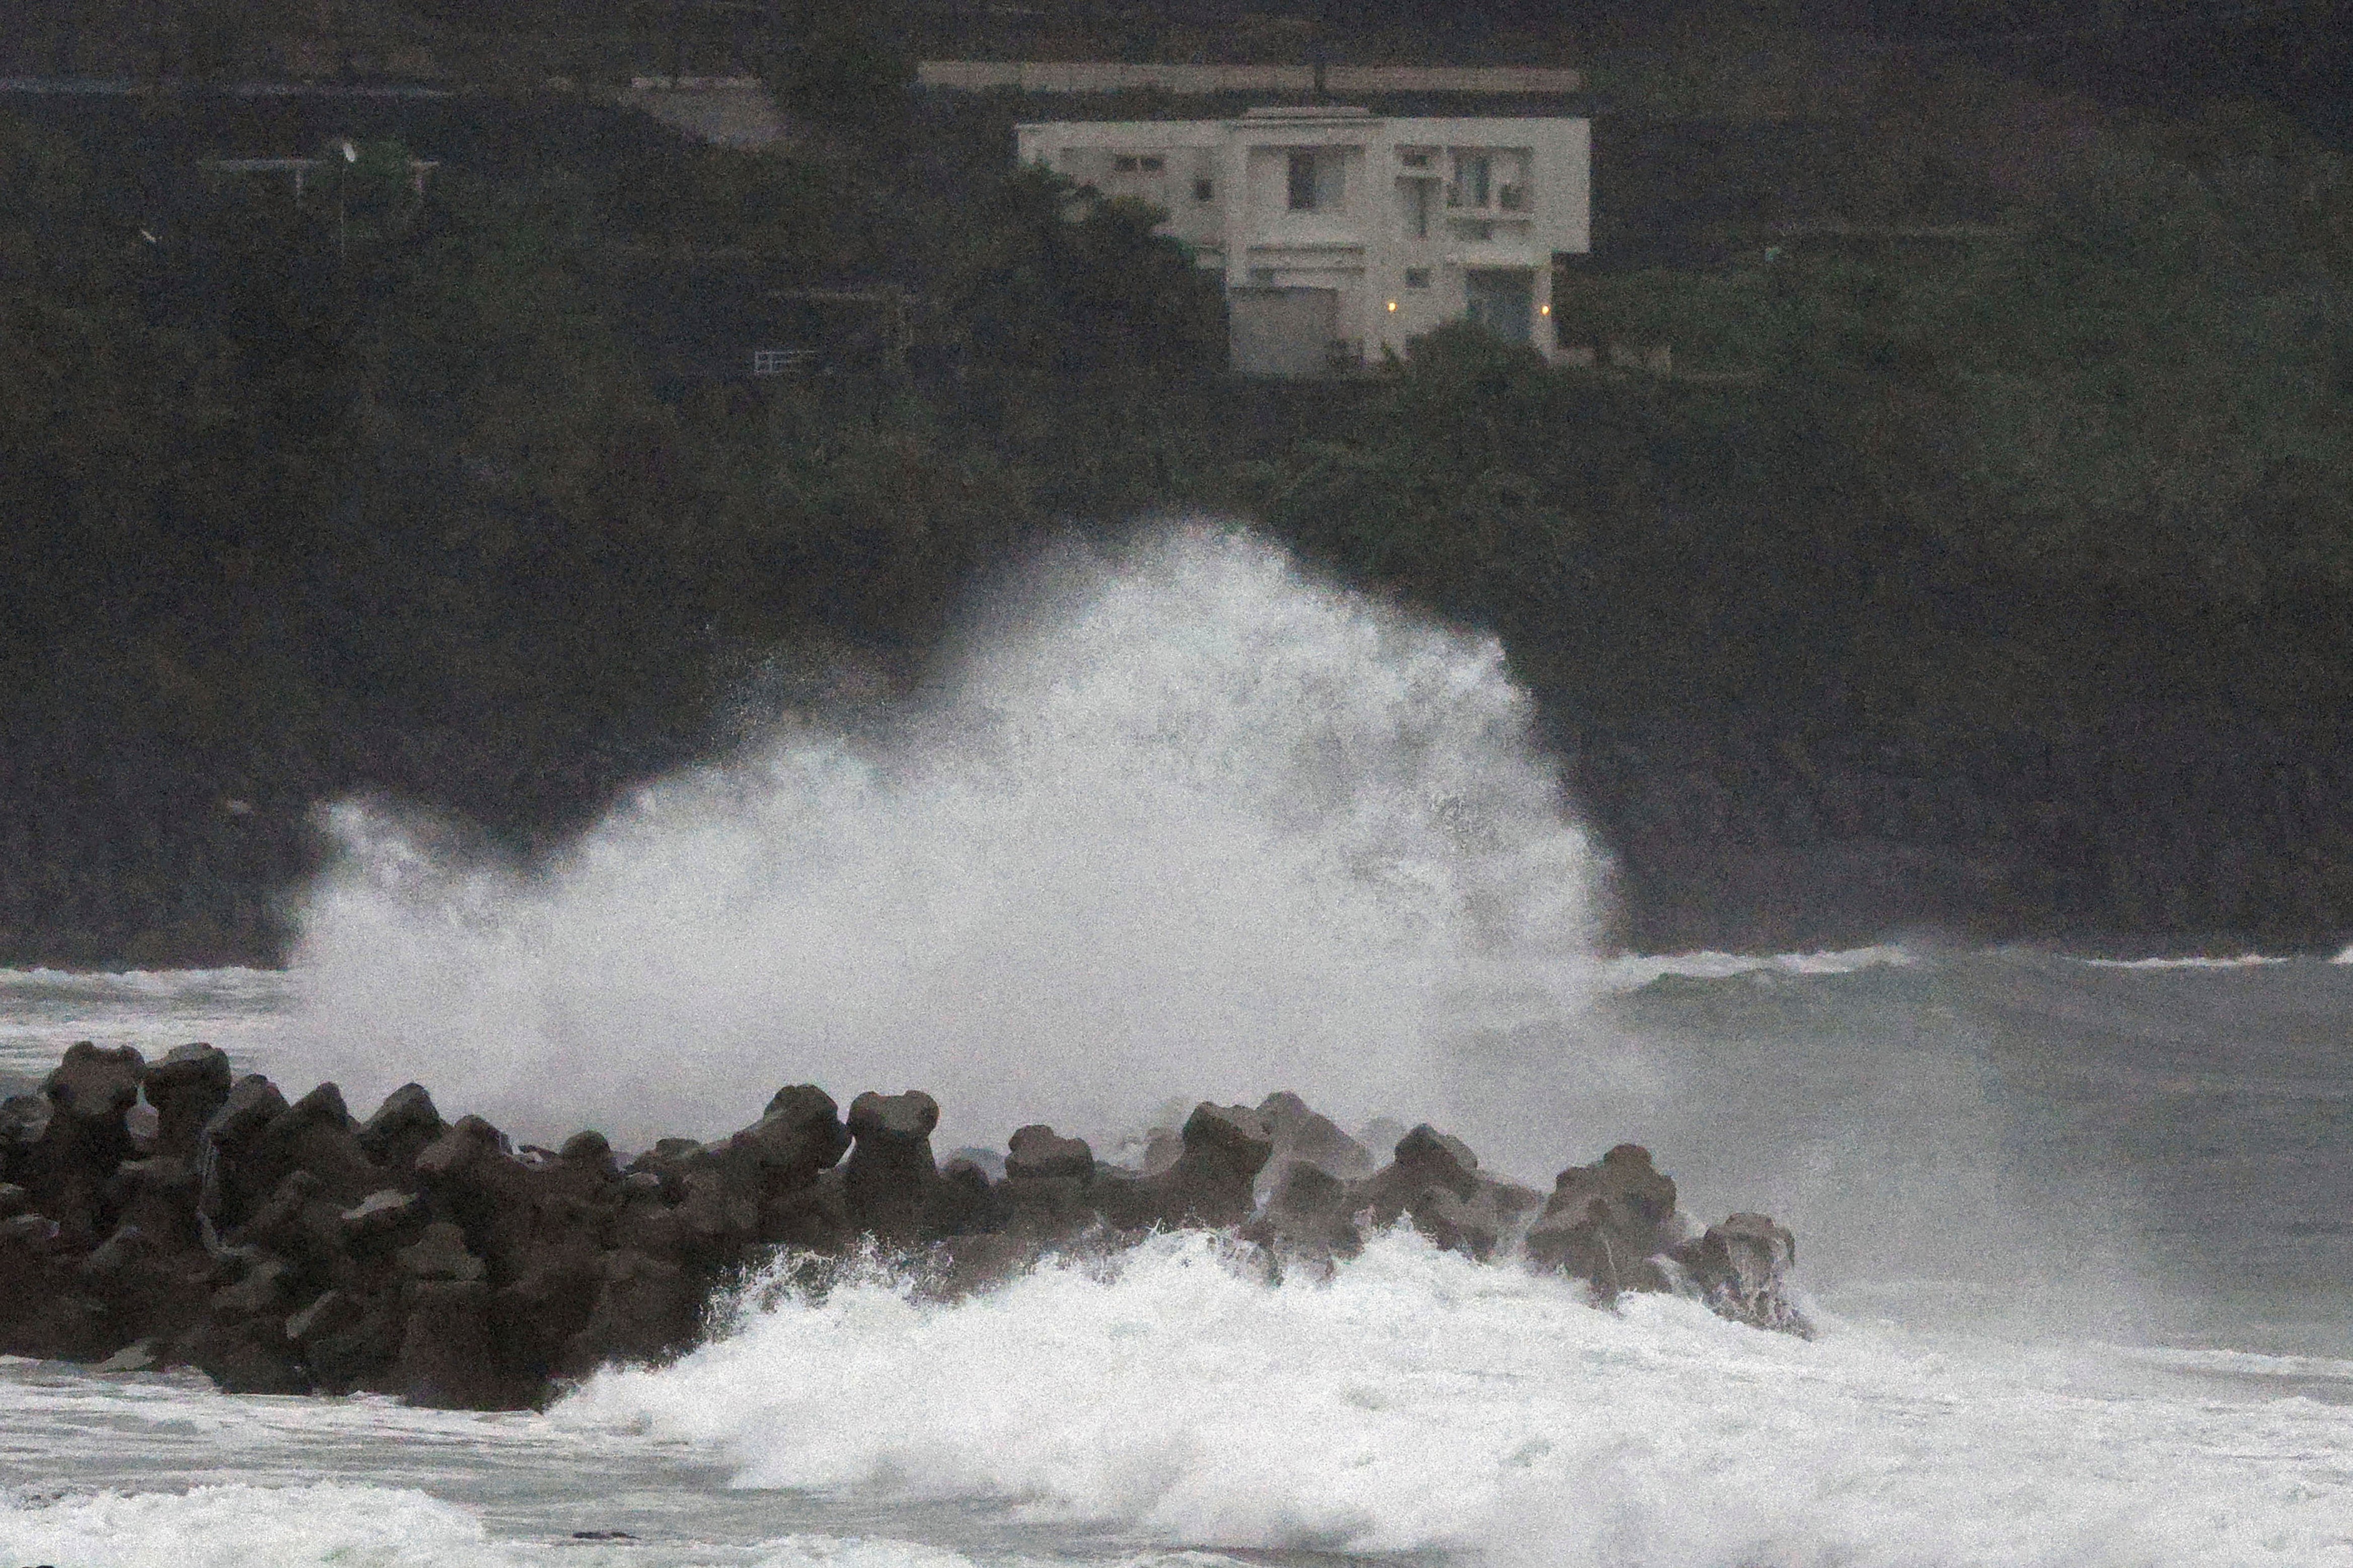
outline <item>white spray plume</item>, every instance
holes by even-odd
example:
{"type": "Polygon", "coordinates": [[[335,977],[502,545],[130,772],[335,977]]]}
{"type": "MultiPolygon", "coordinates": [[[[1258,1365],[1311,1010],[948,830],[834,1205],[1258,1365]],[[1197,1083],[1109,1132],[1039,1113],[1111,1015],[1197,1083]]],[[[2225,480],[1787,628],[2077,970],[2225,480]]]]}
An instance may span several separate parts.
{"type": "Polygon", "coordinates": [[[842,729],[786,725],[724,761],[649,786],[548,864],[521,868],[452,851],[383,808],[347,804],[332,814],[342,853],[310,900],[296,962],[311,1056],[360,1104],[408,1077],[522,1134],[594,1124],[624,1143],[741,1125],[780,1084],[814,1080],[837,1095],[922,1087],[942,1100],[947,1142],[990,1139],[1035,1120],[1101,1134],[1176,1096],[1249,1100],[1287,1087],[1338,1116],[1457,1117],[1491,1110],[1502,1057],[1554,1056],[1591,984],[1595,860],[1495,640],[1456,632],[1314,579],[1279,549],[1234,528],[1190,523],[1030,573],[934,690],[842,729]]]}

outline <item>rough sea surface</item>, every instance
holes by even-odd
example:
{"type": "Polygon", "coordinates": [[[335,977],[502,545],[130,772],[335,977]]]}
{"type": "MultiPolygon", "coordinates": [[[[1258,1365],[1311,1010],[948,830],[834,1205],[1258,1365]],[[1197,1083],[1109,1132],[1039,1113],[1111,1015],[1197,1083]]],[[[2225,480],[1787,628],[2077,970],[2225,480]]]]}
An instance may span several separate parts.
{"type": "Polygon", "coordinates": [[[2163,962],[1906,942],[1841,953],[1608,956],[1608,850],[1582,829],[1497,645],[1322,584],[1247,533],[1198,526],[1145,540],[1123,556],[1050,562],[973,627],[965,655],[915,700],[884,710],[788,715],[730,756],[648,787],[558,857],[516,866],[382,803],[338,810],[345,853],[311,897],[292,969],[107,975],[0,972],[0,1089],[28,1089],[74,1039],[163,1050],[206,1038],[295,1094],[332,1077],[361,1112],[405,1078],[540,1142],[596,1124],[623,1145],[732,1131],[785,1083],[937,1093],[942,1152],[1045,1120],[1116,1156],[1174,1106],[1294,1089],[1348,1125],[1431,1120],[1534,1185],[1625,1139],[1647,1143],[1700,1219],[1758,1208],[1792,1227],[1820,1337],[1805,1343],[1652,1297],[1599,1310],[1567,1282],[1438,1254],[1410,1233],[1380,1237],[1329,1280],[1266,1284],[1219,1237],[1162,1236],[1116,1261],[1050,1265],[957,1305],[926,1302],[880,1257],[807,1296],[779,1275],[714,1304],[707,1342],[673,1366],[607,1371],[543,1414],[474,1415],[351,1400],[221,1396],[198,1379],[0,1361],[0,1564],[824,1564],[845,1568],[1380,1561],[1449,1568],[2144,1568],[2353,1562],[2353,966],[2316,958],[2187,953],[2163,962]]]}
{"type": "MultiPolygon", "coordinates": [[[[1754,1200],[1799,1228],[1801,1271],[1829,1324],[1813,1344],[1736,1327],[1671,1300],[1597,1311],[1564,1284],[1435,1254],[1410,1234],[1385,1238],[1328,1284],[1258,1284],[1204,1237],[1166,1237],[1116,1268],[1050,1268],[961,1306],[919,1305],[882,1266],[822,1298],[746,1309],[678,1366],[607,1373],[544,1416],[421,1413],[378,1401],[223,1397],[189,1374],[104,1376],[58,1365],[0,1363],[0,1561],[74,1564],[582,1563],[896,1565],[1407,1554],[1414,1561],[1578,1565],[2316,1564],[2353,1559],[2353,1145],[2346,1124],[2353,969],[2308,959],[2251,968],[2100,969],[2052,953],[1894,952],[1806,961],[1622,961],[1595,1017],[1665,1062],[1699,1057],[1750,1096],[1709,1144],[1659,1149],[1701,1213],[1754,1200]]],[[[280,975],[81,976],[0,976],[12,1071],[30,1074],[72,1037],[167,1047],[199,1016],[253,1066],[302,1079],[267,1042],[288,985],[280,975]]]]}

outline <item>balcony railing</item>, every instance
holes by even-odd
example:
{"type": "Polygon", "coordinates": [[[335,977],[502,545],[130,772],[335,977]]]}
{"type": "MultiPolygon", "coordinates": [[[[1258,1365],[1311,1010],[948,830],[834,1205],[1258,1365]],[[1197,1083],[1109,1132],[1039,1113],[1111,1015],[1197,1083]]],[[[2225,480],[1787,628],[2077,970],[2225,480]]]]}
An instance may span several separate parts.
{"type": "Polygon", "coordinates": [[[1467,191],[1460,184],[1449,184],[1445,191],[1445,205],[1455,212],[1526,214],[1533,209],[1532,193],[1526,184],[1508,184],[1494,185],[1487,192],[1485,200],[1473,199],[1477,195],[1475,189],[1467,191]]]}

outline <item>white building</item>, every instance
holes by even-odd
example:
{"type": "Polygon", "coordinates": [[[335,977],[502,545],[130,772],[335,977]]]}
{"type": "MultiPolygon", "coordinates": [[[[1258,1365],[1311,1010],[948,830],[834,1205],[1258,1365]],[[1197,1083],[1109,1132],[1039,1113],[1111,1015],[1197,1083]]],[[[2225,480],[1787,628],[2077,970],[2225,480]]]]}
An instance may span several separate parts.
{"type": "Polygon", "coordinates": [[[1223,272],[1229,309],[1233,367],[1247,374],[1316,376],[1378,356],[1447,321],[1467,317],[1552,356],[1551,289],[1554,255],[1589,249],[1589,121],[1572,118],[1383,118],[1356,108],[1252,109],[1237,121],[1031,123],[1018,127],[1018,155],[1109,195],[1143,198],[1171,215],[1161,231],[1191,245],[1203,265],[1223,272]]]}

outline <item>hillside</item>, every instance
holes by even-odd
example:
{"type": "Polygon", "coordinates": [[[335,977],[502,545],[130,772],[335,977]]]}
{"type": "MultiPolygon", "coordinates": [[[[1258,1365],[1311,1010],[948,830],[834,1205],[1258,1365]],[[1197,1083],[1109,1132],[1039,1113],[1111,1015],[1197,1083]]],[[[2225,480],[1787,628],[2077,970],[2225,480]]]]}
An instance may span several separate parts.
{"type": "Polygon", "coordinates": [[[2353,748],[2343,730],[2353,530],[2341,484],[2353,403],[2353,207],[2342,158],[2293,114],[2253,103],[2189,104],[2162,118],[1946,58],[1887,58],[1837,79],[1793,46],[1743,78],[1785,87],[1704,120],[1676,119],[1665,69],[1597,132],[1602,253],[1580,276],[1573,335],[1674,346],[1678,376],[1552,371],[1476,337],[1444,336],[1366,383],[1296,393],[1226,382],[1215,291],[1131,209],[1086,203],[1004,166],[1017,102],[908,97],[844,45],[833,77],[873,90],[792,100],[797,135],[765,154],[692,146],[584,90],[476,90],[440,99],[18,99],[0,127],[0,616],[10,627],[0,696],[0,962],[154,963],[273,955],[321,800],[376,790],[455,812],[519,850],[552,842],[637,779],[723,742],[745,704],[790,697],[796,670],[847,660],[888,683],[919,679],[973,582],[1055,529],[1110,530],[1153,510],[1209,508],[1254,518],[1345,578],[1502,634],[1621,870],[1622,937],[1643,945],[1836,941],[1921,922],[2000,934],[2333,942],[2353,921],[2353,748]],[[692,370],[723,297],[891,289],[915,304],[903,356],[854,311],[824,326],[821,373],[749,383],[692,370]],[[206,177],[203,158],[313,149],[347,135],[365,155],[295,200],[287,183],[206,177]]]}

